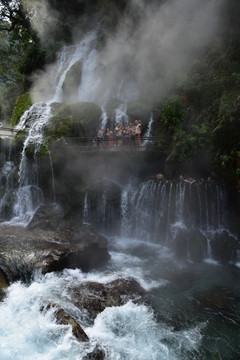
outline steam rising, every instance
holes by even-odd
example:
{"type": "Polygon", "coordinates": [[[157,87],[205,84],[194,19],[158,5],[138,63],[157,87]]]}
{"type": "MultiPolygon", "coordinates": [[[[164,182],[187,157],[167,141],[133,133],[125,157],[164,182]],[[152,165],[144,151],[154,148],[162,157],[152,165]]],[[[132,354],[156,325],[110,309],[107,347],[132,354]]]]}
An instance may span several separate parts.
{"type": "Polygon", "coordinates": [[[24,0],[22,3],[26,10],[31,9],[31,14],[30,21],[33,28],[38,34],[38,35],[40,39],[43,44],[49,39],[51,38],[52,33],[56,30],[57,26],[58,17],[58,13],[52,9],[50,7],[47,0],[34,1],[28,0],[24,0]]]}
{"type": "MultiPolygon", "coordinates": [[[[103,94],[108,93],[129,101],[136,100],[140,97],[153,99],[161,97],[174,87],[182,72],[189,71],[193,62],[204,47],[211,44],[221,29],[222,11],[225,0],[168,0],[160,4],[155,2],[150,3],[144,0],[131,0],[127,12],[122,18],[117,30],[113,35],[109,35],[104,47],[100,52],[98,60],[100,64],[97,75],[99,84],[94,101],[101,103],[103,94]]],[[[46,22],[43,27],[33,16],[34,25],[43,39],[46,34],[46,22]]],[[[48,87],[51,77],[47,72],[44,77],[41,73],[41,89],[48,87]]],[[[46,2],[42,0],[37,12],[52,14],[49,10],[46,2]]],[[[34,87],[35,92],[39,89],[34,87]]],[[[38,84],[40,78],[37,76],[38,84]]]]}

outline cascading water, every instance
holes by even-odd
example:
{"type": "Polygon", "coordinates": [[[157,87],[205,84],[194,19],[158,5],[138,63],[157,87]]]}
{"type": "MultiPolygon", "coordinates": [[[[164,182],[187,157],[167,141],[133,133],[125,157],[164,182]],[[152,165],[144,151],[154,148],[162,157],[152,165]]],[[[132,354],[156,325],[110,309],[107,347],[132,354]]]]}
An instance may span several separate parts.
{"type": "MultiPolygon", "coordinates": [[[[19,188],[15,190],[14,197],[15,197],[11,224],[22,225],[27,225],[38,208],[42,203],[44,198],[42,191],[39,187],[38,160],[38,154],[44,141],[44,130],[52,115],[52,104],[63,101],[64,96],[70,96],[68,100],[73,101],[89,101],[101,104],[105,104],[109,96],[108,89],[104,94],[100,96],[102,79],[100,75],[99,55],[95,47],[97,35],[97,31],[93,31],[88,33],[78,45],[70,46],[64,46],[58,55],[56,64],[51,71],[49,86],[42,89],[41,96],[42,102],[35,103],[25,112],[15,129],[25,133],[25,138],[19,168],[19,188]],[[80,61],[81,63],[81,79],[76,94],[66,95],[63,90],[63,85],[67,75],[71,68],[80,61]],[[32,160],[28,161],[28,155],[30,151],[32,160]],[[28,194],[30,198],[23,201],[28,194]]],[[[127,103],[124,99],[122,88],[124,82],[121,82],[116,93],[116,99],[122,101],[113,112],[111,128],[118,122],[122,124],[128,122],[127,107],[127,103]]],[[[102,115],[100,119],[100,128],[105,131],[107,123],[107,113],[102,105],[102,115]]],[[[54,177],[52,167],[53,189],[53,197],[55,201],[54,177]]],[[[149,130],[150,132],[151,120],[150,118],[149,130]]],[[[51,156],[50,161],[52,168],[51,156]]]]}
{"type": "MultiPolygon", "coordinates": [[[[46,101],[45,103],[39,102],[32,105],[22,116],[19,123],[16,127],[16,130],[25,132],[25,136],[19,169],[19,185],[18,189],[14,191],[14,202],[12,218],[7,224],[26,226],[34,215],[39,206],[43,203],[44,199],[43,193],[39,186],[38,161],[38,154],[44,141],[44,131],[45,127],[52,115],[51,104],[55,102],[61,102],[63,95],[63,83],[67,73],[72,66],[80,59],[83,63],[83,69],[85,66],[87,70],[83,72],[82,84],[79,90],[79,94],[80,98],[84,96],[84,100],[91,96],[93,89],[87,93],[85,88],[89,82],[89,76],[92,76],[92,65],[96,60],[96,54],[91,48],[92,44],[96,38],[96,32],[91,32],[81,41],[79,45],[75,46],[64,47],[58,55],[58,60],[53,72],[54,74],[52,81],[51,94],[47,88],[42,96],[46,101]],[[26,153],[30,151],[32,155],[32,161],[29,161],[26,153]]],[[[54,176],[50,154],[50,159],[53,182],[53,197],[55,202],[54,176]]],[[[92,80],[92,85],[97,83],[92,80]]]]}
{"type": "MultiPolygon", "coordinates": [[[[144,133],[144,137],[148,138],[151,137],[152,133],[152,129],[154,118],[153,120],[153,115],[151,112],[150,116],[147,129],[145,135],[144,133]]],[[[141,144],[145,147],[151,144],[152,142],[152,141],[148,139],[144,139],[143,143],[141,144]]]]}
{"type": "Polygon", "coordinates": [[[127,104],[124,103],[120,105],[115,109],[114,115],[115,123],[123,124],[124,122],[128,122],[128,117],[126,113],[127,109],[127,104]]]}
{"type": "MultiPolygon", "coordinates": [[[[210,182],[203,181],[190,184],[183,181],[175,181],[165,180],[161,181],[149,180],[136,186],[129,184],[123,188],[119,188],[119,192],[121,200],[117,205],[121,210],[115,223],[120,223],[120,230],[121,236],[135,238],[160,244],[173,248],[180,246],[186,247],[185,256],[194,257],[194,246],[199,246],[198,252],[200,258],[211,258],[212,254],[210,242],[216,233],[224,231],[228,229],[227,209],[227,203],[226,192],[223,184],[212,181],[210,182]]],[[[97,213],[91,213],[91,209],[88,208],[88,218],[84,217],[84,221],[92,223],[99,227],[103,231],[107,229],[111,212],[109,206],[106,193],[99,193],[97,203],[97,213]],[[102,219],[98,224],[94,219],[102,219]]],[[[86,201],[91,202],[91,195],[89,194],[86,201]]],[[[178,252],[184,257],[179,248],[178,252]]]]}
{"type": "MultiPolygon", "coordinates": [[[[222,359],[235,360],[239,357],[239,300],[240,296],[235,269],[229,271],[218,264],[201,262],[206,257],[211,256],[211,237],[228,227],[226,193],[223,185],[214,181],[190,184],[183,182],[149,180],[137,185],[115,186],[119,189],[112,194],[105,187],[97,194],[87,190],[83,201],[82,221],[95,225],[103,232],[114,229],[115,233],[109,237],[109,250],[112,258],[103,268],[85,274],[78,270],[65,270],[61,273],[35,274],[28,286],[17,281],[8,288],[6,297],[0,305],[0,360],[82,360],[90,359],[87,354],[98,344],[105,350],[106,360],[173,360],[222,359]],[[87,312],[76,308],[69,293],[69,288],[87,282],[104,284],[123,277],[134,277],[150,295],[149,301],[142,305],[128,300],[124,305],[108,307],[98,315],[94,321],[89,320],[87,312]],[[80,343],[73,337],[70,326],[57,324],[53,311],[44,312],[43,308],[52,303],[61,304],[82,326],[91,340],[87,343],[80,343]],[[193,267],[191,260],[197,260],[193,267]],[[173,248],[178,256],[173,256],[173,248]],[[213,289],[218,289],[217,296],[213,289]]],[[[66,47],[60,52],[51,87],[43,93],[44,103],[35,103],[21,118],[18,128],[27,132],[19,170],[19,187],[11,190],[15,166],[7,155],[1,170],[1,184],[14,193],[15,202],[10,205],[6,198],[4,203],[11,207],[12,224],[27,224],[38,207],[44,200],[42,192],[38,185],[37,155],[42,144],[44,127],[51,117],[51,103],[60,101],[64,95],[62,86],[67,73],[73,64],[81,59],[83,76],[76,95],[80,101],[93,100],[99,89],[97,53],[92,46],[96,35],[90,32],[78,46],[66,47]],[[28,163],[26,156],[26,149],[32,147],[33,163],[28,163]]],[[[128,121],[126,103],[119,85],[117,97],[122,102],[115,111],[112,122],[128,121]]],[[[104,130],[107,124],[103,106],[103,114],[100,127],[104,130]]],[[[151,135],[152,117],[150,117],[147,134],[151,135]]],[[[52,168],[54,194],[54,176],[52,168]]]]}

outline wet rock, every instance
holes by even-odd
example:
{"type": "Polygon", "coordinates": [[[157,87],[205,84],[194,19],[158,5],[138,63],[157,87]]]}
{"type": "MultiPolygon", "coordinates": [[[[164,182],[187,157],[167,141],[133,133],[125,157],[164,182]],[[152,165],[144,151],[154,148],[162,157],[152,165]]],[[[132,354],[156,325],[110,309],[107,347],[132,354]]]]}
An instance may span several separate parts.
{"type": "Polygon", "coordinates": [[[84,342],[89,341],[89,339],[87,335],[78,323],[68,314],[62,309],[58,309],[56,313],[56,318],[58,323],[64,325],[71,325],[72,327],[72,332],[75,337],[80,341],[84,342]]]}
{"type": "Polygon", "coordinates": [[[5,277],[4,273],[0,270],[0,301],[4,301],[2,300],[4,299],[6,295],[5,290],[8,286],[8,284],[5,278],[5,277]]]}
{"type": "Polygon", "coordinates": [[[189,258],[194,261],[202,261],[206,255],[207,243],[206,237],[198,230],[190,230],[186,228],[180,228],[176,230],[176,234],[172,243],[173,248],[177,257],[182,258],[189,258]]]}
{"type": "Polygon", "coordinates": [[[122,305],[126,303],[130,300],[134,302],[140,302],[144,300],[147,296],[146,292],[135,279],[131,278],[123,279],[125,278],[120,278],[106,284],[103,284],[95,282],[88,282],[80,284],[78,287],[69,289],[74,305],[78,307],[81,311],[84,309],[88,311],[89,316],[93,319],[101,312],[107,307],[118,306],[122,305]]]}
{"type": "Polygon", "coordinates": [[[110,259],[107,247],[107,239],[89,229],[84,227],[72,230],[64,228],[65,229],[55,231],[38,229],[34,230],[19,228],[13,228],[1,227],[0,244],[0,269],[5,274],[5,278],[10,282],[18,280],[29,281],[32,275],[33,271],[38,269],[45,273],[53,271],[61,271],[66,268],[81,268],[84,272],[101,266],[110,259]]]}
{"type": "Polygon", "coordinates": [[[8,287],[8,283],[5,277],[5,273],[4,275],[3,271],[0,270],[0,288],[3,289],[8,287]]]}
{"type": "Polygon", "coordinates": [[[36,229],[54,230],[59,224],[62,220],[64,215],[63,210],[60,205],[54,204],[44,204],[39,207],[39,208],[30,222],[27,228],[31,230],[36,229]]]}
{"type": "Polygon", "coordinates": [[[46,310],[49,310],[51,308],[56,308],[55,315],[56,319],[58,324],[65,325],[71,325],[73,334],[78,340],[82,342],[86,342],[90,340],[89,339],[87,335],[79,324],[67,313],[61,308],[57,307],[59,306],[55,304],[48,304],[46,308],[46,310]]]}
{"type": "Polygon", "coordinates": [[[45,257],[44,262],[42,265],[42,269],[43,273],[55,271],[60,271],[66,268],[74,269],[79,268],[83,271],[88,271],[92,269],[96,268],[105,263],[111,258],[106,248],[103,247],[96,242],[93,243],[75,244],[66,245],[62,244],[52,244],[50,250],[49,254],[45,257]]]}
{"type": "Polygon", "coordinates": [[[105,353],[103,349],[98,346],[100,345],[97,345],[92,352],[83,357],[83,360],[104,360],[105,358],[105,353]]]}
{"type": "Polygon", "coordinates": [[[216,233],[211,241],[211,245],[212,253],[213,258],[223,263],[227,263],[231,261],[236,261],[238,247],[239,247],[238,241],[234,238],[226,231],[221,231],[223,232],[216,233]]]}

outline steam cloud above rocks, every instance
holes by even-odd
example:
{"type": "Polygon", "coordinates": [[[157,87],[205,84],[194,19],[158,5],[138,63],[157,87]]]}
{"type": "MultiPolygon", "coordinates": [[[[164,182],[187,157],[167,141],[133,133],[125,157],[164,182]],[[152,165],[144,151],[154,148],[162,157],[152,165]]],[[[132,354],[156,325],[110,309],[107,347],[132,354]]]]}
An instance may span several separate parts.
{"type": "Polygon", "coordinates": [[[175,84],[181,71],[187,71],[190,67],[193,60],[203,47],[210,44],[219,30],[221,25],[221,17],[222,2],[217,0],[205,0],[201,1],[193,0],[170,0],[159,6],[146,5],[145,1],[132,0],[129,12],[130,16],[123,21],[116,36],[110,38],[103,54],[105,61],[106,67],[110,69],[109,74],[109,84],[114,79],[114,75],[118,77],[118,82],[123,76],[123,72],[135,81],[138,88],[144,93],[158,96],[165,93],[171,87],[175,84]],[[138,25],[134,30],[131,21],[131,14],[134,16],[136,12],[141,16],[141,20],[138,25]]]}
{"type": "MultiPolygon", "coordinates": [[[[193,61],[200,53],[204,46],[210,45],[214,40],[216,35],[221,31],[223,18],[223,6],[226,0],[174,0],[149,2],[144,0],[130,0],[128,10],[122,18],[117,30],[114,35],[110,34],[103,48],[100,52],[101,72],[101,85],[97,92],[102,95],[108,91],[111,95],[116,93],[120,83],[122,83],[122,95],[124,99],[134,100],[139,96],[154,98],[163,96],[175,85],[181,73],[190,70],[193,61]]],[[[36,79],[39,83],[41,88],[48,87],[51,76],[41,74],[41,82],[38,75],[36,79]]],[[[39,32],[43,40],[46,35],[47,26],[40,28],[37,22],[35,27],[39,32]]],[[[45,1],[42,1],[42,14],[46,11],[54,17],[54,12],[50,12],[45,1]]],[[[35,86],[34,92],[39,88],[35,86]]]]}

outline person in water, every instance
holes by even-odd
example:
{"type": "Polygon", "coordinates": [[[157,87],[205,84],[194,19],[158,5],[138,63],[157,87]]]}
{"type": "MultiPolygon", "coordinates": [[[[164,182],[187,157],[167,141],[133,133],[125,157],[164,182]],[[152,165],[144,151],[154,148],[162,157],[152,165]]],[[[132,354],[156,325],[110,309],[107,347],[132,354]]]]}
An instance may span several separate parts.
{"type": "Polygon", "coordinates": [[[157,174],[156,177],[157,180],[163,180],[164,178],[164,176],[161,172],[157,174]]]}

